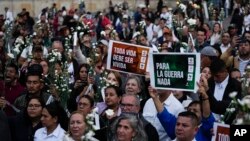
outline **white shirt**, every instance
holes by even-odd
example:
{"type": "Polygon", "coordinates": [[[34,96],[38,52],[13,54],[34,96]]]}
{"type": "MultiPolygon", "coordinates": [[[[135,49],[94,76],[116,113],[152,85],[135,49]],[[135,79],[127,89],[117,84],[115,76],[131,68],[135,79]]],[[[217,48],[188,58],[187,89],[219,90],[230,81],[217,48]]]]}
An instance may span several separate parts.
{"type": "Polygon", "coordinates": [[[212,34],[212,35],[210,39],[210,45],[213,45],[220,42],[220,36],[221,38],[220,34],[216,33],[212,34]]]}
{"type": "Polygon", "coordinates": [[[61,128],[60,124],[59,123],[57,127],[51,134],[47,135],[47,129],[45,127],[38,129],[35,133],[34,137],[34,141],[62,141],[65,133],[65,130],[61,128]]]}
{"type": "MultiPolygon", "coordinates": [[[[221,101],[223,98],[225,89],[228,83],[229,78],[229,74],[224,81],[220,83],[215,83],[215,85],[214,96],[216,100],[221,101]]],[[[213,113],[214,117],[215,117],[216,121],[220,121],[221,117],[219,114],[217,114],[213,113]]]]}
{"type": "MultiPolygon", "coordinates": [[[[153,101],[151,97],[146,103],[143,110],[143,114],[144,118],[148,121],[155,127],[157,131],[159,136],[159,140],[162,141],[171,141],[171,139],[167,134],[160,122],[157,116],[157,110],[153,101]]],[[[163,103],[164,106],[169,112],[177,117],[180,112],[184,111],[184,107],[183,106],[173,95],[174,94],[170,94],[169,96],[163,103]]]]}
{"type": "Polygon", "coordinates": [[[148,41],[151,41],[153,38],[154,31],[154,27],[155,25],[151,23],[150,24],[149,26],[146,26],[147,38],[148,41]]]}
{"type": "Polygon", "coordinates": [[[239,58],[239,69],[242,77],[243,75],[244,71],[245,73],[246,66],[250,61],[250,59],[246,60],[242,60],[239,56],[238,60],[239,58]]]}
{"type": "Polygon", "coordinates": [[[221,44],[220,48],[222,52],[222,53],[226,52],[226,51],[230,46],[230,45],[229,43],[226,47],[224,44],[221,44]]]}
{"type": "Polygon", "coordinates": [[[12,12],[11,12],[8,10],[5,14],[5,18],[7,23],[9,23],[13,21],[14,20],[12,12]]]}
{"type": "Polygon", "coordinates": [[[250,26],[250,14],[249,14],[245,16],[244,17],[244,23],[243,21],[244,25],[245,26],[250,26]]]}
{"type": "MultiPolygon", "coordinates": [[[[27,58],[32,56],[32,52],[33,46],[31,46],[33,45],[29,46],[23,49],[22,54],[21,52],[21,57],[26,58],[27,60],[27,58]]],[[[43,57],[46,58],[47,58],[48,54],[48,51],[46,47],[42,47],[43,51],[43,57]]]]}
{"type": "Polygon", "coordinates": [[[215,83],[215,85],[214,96],[216,100],[221,101],[223,98],[224,92],[226,87],[228,83],[229,77],[229,75],[228,75],[225,80],[220,83],[215,83]]]}

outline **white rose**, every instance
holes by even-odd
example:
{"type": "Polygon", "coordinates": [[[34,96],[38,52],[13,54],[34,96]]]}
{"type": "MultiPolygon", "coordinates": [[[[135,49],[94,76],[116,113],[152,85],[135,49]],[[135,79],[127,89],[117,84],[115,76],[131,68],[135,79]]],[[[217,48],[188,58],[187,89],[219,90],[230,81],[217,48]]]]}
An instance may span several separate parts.
{"type": "Polygon", "coordinates": [[[111,109],[109,109],[104,112],[108,115],[106,116],[113,116],[114,115],[114,111],[111,109]]]}
{"type": "Polygon", "coordinates": [[[93,125],[95,123],[92,121],[88,121],[87,122],[89,125],[93,125]]]}
{"type": "Polygon", "coordinates": [[[20,51],[18,47],[17,47],[12,50],[18,54],[20,53],[20,51]]]}
{"type": "Polygon", "coordinates": [[[14,59],[14,55],[11,53],[6,54],[11,58],[14,59]]]}
{"type": "Polygon", "coordinates": [[[196,24],[196,20],[191,18],[192,19],[188,19],[187,21],[189,25],[195,25],[196,24]]]}
{"type": "Polygon", "coordinates": [[[243,119],[242,118],[238,118],[237,120],[236,118],[236,125],[240,125],[243,124],[243,119]]]}
{"type": "Polygon", "coordinates": [[[234,98],[237,94],[237,92],[235,90],[233,93],[232,91],[229,95],[230,98],[234,98]]]}
{"type": "Polygon", "coordinates": [[[101,31],[101,35],[103,36],[107,36],[106,35],[105,31],[101,31]]]}
{"type": "Polygon", "coordinates": [[[96,134],[91,130],[86,134],[86,137],[87,139],[90,138],[96,134]]]}
{"type": "Polygon", "coordinates": [[[243,104],[246,105],[250,110],[250,97],[249,96],[245,96],[242,100],[243,104]]]}

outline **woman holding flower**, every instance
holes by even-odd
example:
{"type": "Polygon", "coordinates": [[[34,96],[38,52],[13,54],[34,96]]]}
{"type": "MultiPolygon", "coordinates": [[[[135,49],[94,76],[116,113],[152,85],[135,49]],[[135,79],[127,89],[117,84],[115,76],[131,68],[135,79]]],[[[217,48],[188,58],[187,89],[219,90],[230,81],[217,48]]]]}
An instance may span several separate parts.
{"type": "Polygon", "coordinates": [[[121,98],[121,94],[120,90],[117,86],[111,85],[105,89],[105,102],[97,103],[96,107],[97,107],[99,111],[98,112],[100,116],[100,130],[96,131],[96,138],[97,138],[104,141],[109,140],[111,136],[109,128],[110,128],[110,123],[112,123],[116,117],[120,116],[121,112],[121,109],[119,105],[121,98]]]}

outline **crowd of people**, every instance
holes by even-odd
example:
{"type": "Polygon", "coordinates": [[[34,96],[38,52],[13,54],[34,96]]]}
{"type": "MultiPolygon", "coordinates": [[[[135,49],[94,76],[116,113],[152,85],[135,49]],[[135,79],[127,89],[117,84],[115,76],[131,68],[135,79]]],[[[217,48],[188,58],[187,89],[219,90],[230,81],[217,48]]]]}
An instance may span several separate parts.
{"type": "Polygon", "coordinates": [[[0,138],[4,141],[86,141],[168,141],[172,140],[181,141],[210,141],[214,135],[213,126],[215,122],[231,125],[236,124],[250,124],[249,114],[250,106],[250,3],[246,0],[194,0],[190,1],[184,0],[177,1],[176,6],[171,7],[163,0],[158,0],[158,6],[153,8],[148,0],[132,9],[133,5],[126,0],[119,4],[109,0],[109,6],[101,11],[89,12],[83,0],[79,3],[79,7],[72,9],[60,7],[55,3],[50,7],[44,8],[36,18],[30,16],[29,12],[24,8],[14,18],[11,10],[7,6],[4,13],[0,13],[0,138]],[[155,72],[148,72],[143,76],[106,69],[109,44],[111,40],[140,45],[150,48],[156,53],[162,52],[189,53],[201,53],[200,79],[197,83],[198,87],[198,92],[189,92],[177,90],[169,90],[157,89],[151,86],[149,74],[155,72]],[[228,26],[223,25],[224,20],[230,20],[228,26]]]}

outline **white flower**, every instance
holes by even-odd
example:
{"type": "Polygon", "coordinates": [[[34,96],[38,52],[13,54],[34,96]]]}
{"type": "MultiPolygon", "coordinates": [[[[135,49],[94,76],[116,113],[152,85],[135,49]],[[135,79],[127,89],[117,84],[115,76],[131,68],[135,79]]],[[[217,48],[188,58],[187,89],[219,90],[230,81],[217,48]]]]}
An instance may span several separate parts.
{"type": "Polygon", "coordinates": [[[65,89],[64,87],[62,90],[63,92],[67,90],[65,89]]]}
{"type": "Polygon", "coordinates": [[[111,109],[109,109],[104,112],[109,116],[113,116],[114,115],[114,111],[111,109]]]}
{"type": "Polygon", "coordinates": [[[50,62],[54,62],[56,60],[53,58],[48,61],[50,62]]]}
{"type": "Polygon", "coordinates": [[[14,55],[11,53],[6,54],[11,58],[14,59],[14,55]]]}
{"type": "Polygon", "coordinates": [[[237,98],[238,103],[242,106],[244,106],[244,104],[242,100],[238,99],[237,98]]]}
{"type": "Polygon", "coordinates": [[[105,31],[101,31],[101,35],[103,36],[107,36],[106,35],[105,31]]]}
{"type": "Polygon", "coordinates": [[[187,20],[188,24],[191,26],[192,25],[196,25],[196,20],[191,18],[187,20]]]}
{"type": "Polygon", "coordinates": [[[250,110],[250,97],[246,96],[242,99],[243,104],[246,105],[247,105],[247,106],[250,110]]]}
{"type": "Polygon", "coordinates": [[[239,125],[243,124],[243,119],[241,118],[237,118],[236,121],[237,122],[234,124],[239,125]]]}
{"type": "Polygon", "coordinates": [[[18,54],[20,53],[20,51],[18,47],[16,47],[12,50],[18,54]]]}
{"type": "Polygon", "coordinates": [[[236,98],[234,97],[238,94],[237,93],[235,90],[233,93],[232,91],[229,95],[230,98],[236,98]]]}
{"type": "Polygon", "coordinates": [[[85,135],[87,139],[90,138],[96,134],[91,130],[85,135]]]}
{"type": "Polygon", "coordinates": [[[81,38],[83,36],[84,32],[80,32],[79,36],[80,35],[81,38]]]}
{"type": "Polygon", "coordinates": [[[81,30],[81,27],[79,26],[78,25],[77,30],[81,30]]]}
{"type": "Polygon", "coordinates": [[[87,119],[92,119],[96,116],[92,113],[91,113],[87,115],[86,118],[87,119]]]}
{"type": "Polygon", "coordinates": [[[183,11],[185,11],[187,7],[183,4],[181,3],[179,6],[179,8],[183,11]]]}
{"type": "Polygon", "coordinates": [[[235,110],[235,108],[231,108],[230,111],[230,112],[234,112],[235,110]]]}
{"type": "Polygon", "coordinates": [[[94,122],[92,121],[88,121],[86,122],[90,125],[94,125],[94,122]]]}
{"type": "Polygon", "coordinates": [[[97,58],[100,54],[99,53],[95,53],[95,55],[97,58]]]}
{"type": "Polygon", "coordinates": [[[91,64],[92,63],[92,59],[88,57],[87,60],[87,64],[91,64]]]}

